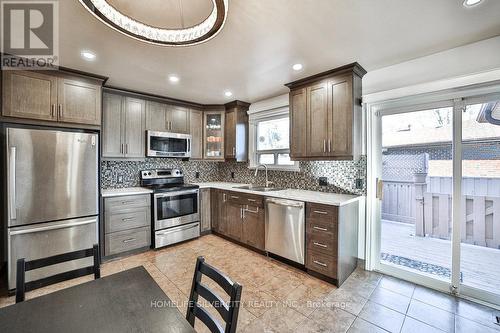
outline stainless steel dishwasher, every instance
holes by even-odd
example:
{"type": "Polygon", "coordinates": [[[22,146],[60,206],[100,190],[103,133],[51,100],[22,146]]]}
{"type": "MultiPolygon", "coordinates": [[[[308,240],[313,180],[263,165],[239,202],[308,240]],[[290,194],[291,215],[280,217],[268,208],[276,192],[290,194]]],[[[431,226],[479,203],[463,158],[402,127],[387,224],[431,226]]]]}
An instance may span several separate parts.
{"type": "Polygon", "coordinates": [[[305,206],[304,202],[280,199],[272,198],[267,198],[265,204],[266,209],[265,230],[265,250],[268,252],[304,265],[305,231],[305,206]]]}

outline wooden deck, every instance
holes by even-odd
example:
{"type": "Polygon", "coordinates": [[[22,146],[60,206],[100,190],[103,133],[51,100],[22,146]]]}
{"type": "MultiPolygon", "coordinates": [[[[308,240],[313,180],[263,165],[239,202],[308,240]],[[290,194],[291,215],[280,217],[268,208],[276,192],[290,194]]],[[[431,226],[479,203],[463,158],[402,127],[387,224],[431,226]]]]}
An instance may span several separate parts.
{"type": "MultiPolygon", "coordinates": [[[[451,241],[432,238],[415,236],[415,229],[414,225],[382,220],[382,233],[381,252],[406,258],[430,264],[437,265],[451,269],[451,241]]],[[[463,282],[465,285],[489,291],[496,294],[500,293],[500,250],[467,244],[462,244],[461,255],[461,270],[463,277],[463,282]]]]}

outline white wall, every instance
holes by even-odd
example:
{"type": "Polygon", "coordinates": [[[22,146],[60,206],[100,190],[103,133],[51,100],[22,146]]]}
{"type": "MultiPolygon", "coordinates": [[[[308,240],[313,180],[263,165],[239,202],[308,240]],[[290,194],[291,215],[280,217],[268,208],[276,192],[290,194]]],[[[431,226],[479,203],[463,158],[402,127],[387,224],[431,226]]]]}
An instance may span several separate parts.
{"type": "Polygon", "coordinates": [[[436,81],[466,76],[494,70],[500,70],[500,35],[493,38],[451,49],[391,66],[368,72],[363,79],[363,96],[380,92],[436,81]]]}

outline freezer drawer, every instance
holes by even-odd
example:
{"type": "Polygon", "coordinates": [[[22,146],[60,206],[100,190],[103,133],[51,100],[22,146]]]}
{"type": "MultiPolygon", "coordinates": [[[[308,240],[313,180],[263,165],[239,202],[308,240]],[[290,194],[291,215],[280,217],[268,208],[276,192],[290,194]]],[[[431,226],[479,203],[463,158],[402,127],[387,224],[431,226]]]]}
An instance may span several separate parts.
{"type": "Polygon", "coordinates": [[[159,248],[165,246],[183,241],[190,239],[195,238],[200,236],[200,223],[198,222],[189,224],[185,224],[181,226],[160,230],[155,232],[155,248],[159,248]]]}
{"type": "MultiPolygon", "coordinates": [[[[15,289],[16,267],[16,260],[24,257],[27,261],[92,247],[94,244],[98,243],[97,234],[97,217],[81,218],[40,224],[13,228],[8,228],[8,281],[9,289],[15,289]]],[[[26,272],[26,281],[36,280],[48,276],[70,270],[92,265],[94,258],[84,258],[78,260],[59,264],[26,272]]]]}

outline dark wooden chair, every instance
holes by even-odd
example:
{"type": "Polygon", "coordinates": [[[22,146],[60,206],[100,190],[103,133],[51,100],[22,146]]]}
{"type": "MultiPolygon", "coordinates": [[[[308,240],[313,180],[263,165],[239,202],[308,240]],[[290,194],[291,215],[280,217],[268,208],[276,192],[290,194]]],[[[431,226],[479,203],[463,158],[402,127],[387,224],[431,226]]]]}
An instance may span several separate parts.
{"type": "Polygon", "coordinates": [[[24,301],[25,297],[25,292],[40,288],[49,285],[68,280],[87,275],[94,274],[94,278],[96,279],[100,278],[99,245],[95,244],[92,248],[80,250],[44,258],[29,261],[25,261],[25,257],[17,260],[16,284],[16,303],[24,301]],[[93,256],[93,266],[89,266],[61,273],[40,279],[28,282],[25,282],[25,272],[57,264],[93,256]]]}
{"type": "Polygon", "coordinates": [[[212,266],[206,263],[204,257],[198,257],[196,264],[186,318],[194,328],[195,318],[200,319],[208,328],[213,333],[232,333],[236,332],[237,321],[238,317],[242,288],[240,284],[234,282],[224,274],[212,266]],[[225,302],[221,297],[216,294],[207,286],[201,283],[202,274],[207,276],[219,285],[230,297],[229,303],[225,302]],[[225,322],[225,328],[206,310],[198,304],[198,297],[200,296],[210,303],[218,312],[225,322]]]}

